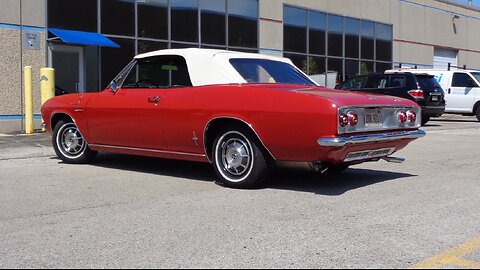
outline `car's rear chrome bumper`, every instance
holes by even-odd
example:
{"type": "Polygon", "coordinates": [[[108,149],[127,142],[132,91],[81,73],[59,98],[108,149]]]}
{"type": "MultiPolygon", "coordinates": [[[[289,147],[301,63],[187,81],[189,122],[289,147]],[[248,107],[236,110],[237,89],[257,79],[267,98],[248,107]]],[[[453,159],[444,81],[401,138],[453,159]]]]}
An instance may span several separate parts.
{"type": "Polygon", "coordinates": [[[344,137],[324,138],[320,138],[317,142],[320,146],[331,147],[343,147],[347,145],[352,145],[368,143],[377,142],[390,141],[408,139],[417,139],[425,136],[426,132],[422,130],[417,130],[413,131],[407,131],[387,133],[378,134],[360,135],[344,137]]]}

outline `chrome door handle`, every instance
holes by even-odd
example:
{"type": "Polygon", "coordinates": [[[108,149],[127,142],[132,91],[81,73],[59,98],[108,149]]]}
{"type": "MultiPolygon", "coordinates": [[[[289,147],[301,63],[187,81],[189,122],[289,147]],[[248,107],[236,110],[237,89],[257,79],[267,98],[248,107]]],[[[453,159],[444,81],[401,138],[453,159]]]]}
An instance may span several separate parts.
{"type": "Polygon", "coordinates": [[[157,103],[162,99],[158,96],[154,96],[156,97],[149,97],[148,100],[150,103],[157,103]]]}

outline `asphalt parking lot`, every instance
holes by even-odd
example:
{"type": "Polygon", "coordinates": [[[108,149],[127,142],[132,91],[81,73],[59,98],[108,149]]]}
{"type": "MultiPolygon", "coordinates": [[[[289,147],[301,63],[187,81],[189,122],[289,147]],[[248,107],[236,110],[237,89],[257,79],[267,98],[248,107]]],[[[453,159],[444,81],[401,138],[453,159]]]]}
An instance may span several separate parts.
{"type": "Polygon", "coordinates": [[[0,135],[0,268],[411,268],[480,268],[480,124],[474,117],[448,116],[432,121],[425,128],[427,136],[411,144],[397,155],[408,159],[404,164],[374,163],[358,165],[337,176],[325,177],[294,171],[283,171],[273,174],[266,188],[255,190],[234,190],[215,185],[213,169],[209,165],[120,155],[101,154],[93,165],[67,165],[56,159],[47,134],[28,136],[0,135]]]}

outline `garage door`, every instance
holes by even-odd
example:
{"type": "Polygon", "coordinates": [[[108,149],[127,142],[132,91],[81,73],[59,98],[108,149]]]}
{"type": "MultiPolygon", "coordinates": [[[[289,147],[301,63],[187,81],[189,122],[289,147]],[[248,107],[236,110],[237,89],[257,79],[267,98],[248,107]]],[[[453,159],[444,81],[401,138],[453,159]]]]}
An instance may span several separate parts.
{"type": "Polygon", "coordinates": [[[457,66],[458,64],[457,60],[458,58],[458,53],[457,51],[442,49],[435,48],[434,51],[434,68],[437,69],[445,69],[448,67],[448,63],[451,63],[451,66],[457,66]]]}

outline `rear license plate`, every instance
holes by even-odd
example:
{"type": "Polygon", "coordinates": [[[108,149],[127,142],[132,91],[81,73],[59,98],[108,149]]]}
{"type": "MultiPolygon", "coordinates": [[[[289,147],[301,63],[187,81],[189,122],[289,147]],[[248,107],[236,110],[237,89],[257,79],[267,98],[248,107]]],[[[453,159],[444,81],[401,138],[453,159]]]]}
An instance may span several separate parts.
{"type": "Polygon", "coordinates": [[[381,112],[382,111],[378,108],[374,108],[376,109],[365,109],[365,126],[366,128],[379,127],[383,126],[381,112]]]}
{"type": "Polygon", "coordinates": [[[433,97],[432,95],[432,101],[439,101],[439,99],[440,101],[439,96],[434,95],[433,97]]]}
{"type": "Polygon", "coordinates": [[[394,148],[382,148],[384,149],[369,150],[354,152],[349,153],[345,159],[344,162],[348,162],[364,160],[386,157],[392,154],[395,150],[394,148]]]}

